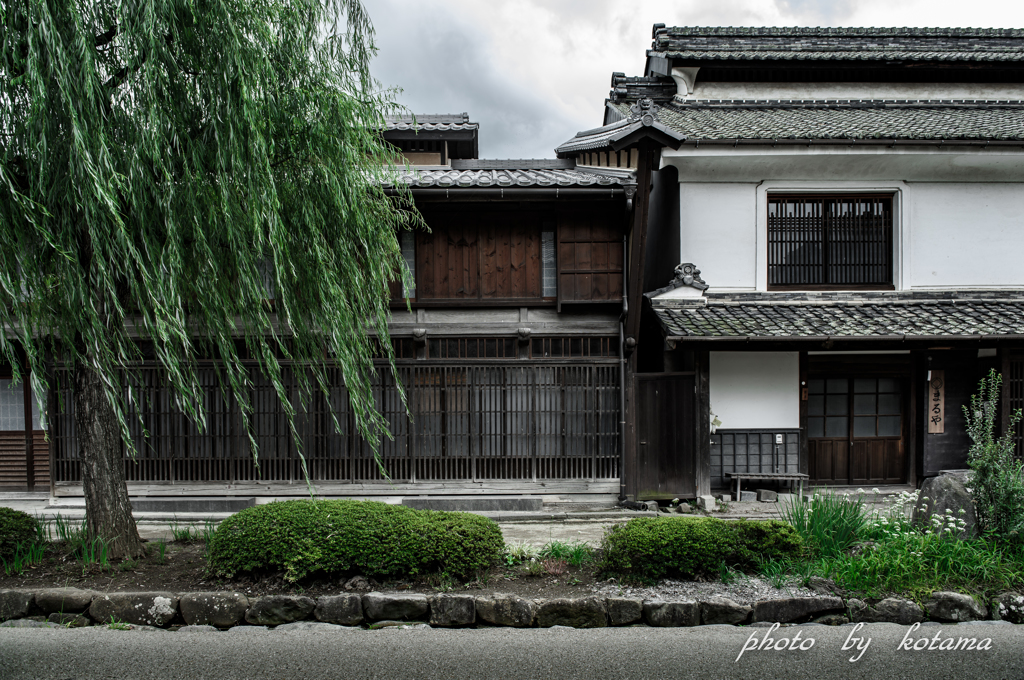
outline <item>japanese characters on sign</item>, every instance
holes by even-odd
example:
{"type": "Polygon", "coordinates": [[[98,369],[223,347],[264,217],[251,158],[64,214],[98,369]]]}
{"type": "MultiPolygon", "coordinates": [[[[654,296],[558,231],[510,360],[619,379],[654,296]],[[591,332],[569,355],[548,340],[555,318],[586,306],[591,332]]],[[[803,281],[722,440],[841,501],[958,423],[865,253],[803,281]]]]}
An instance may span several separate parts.
{"type": "Polygon", "coordinates": [[[944,371],[940,370],[932,370],[928,388],[928,410],[927,414],[928,430],[928,434],[944,433],[944,422],[945,418],[944,399],[944,371]]]}

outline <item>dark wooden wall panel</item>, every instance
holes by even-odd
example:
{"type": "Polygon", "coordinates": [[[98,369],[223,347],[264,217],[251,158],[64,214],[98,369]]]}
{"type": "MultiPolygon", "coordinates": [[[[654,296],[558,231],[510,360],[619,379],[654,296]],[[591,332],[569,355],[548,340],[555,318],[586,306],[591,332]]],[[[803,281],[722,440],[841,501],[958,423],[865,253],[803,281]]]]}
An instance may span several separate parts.
{"type": "Polygon", "coordinates": [[[612,214],[605,212],[574,211],[560,214],[558,228],[558,262],[559,302],[564,303],[617,301],[621,299],[623,288],[623,254],[622,235],[612,214]]]}
{"type": "Polygon", "coordinates": [[[431,222],[431,232],[417,233],[416,257],[417,300],[460,300],[541,299],[541,244],[540,235],[541,215],[534,213],[511,213],[485,212],[465,215],[447,214],[431,222]]]}

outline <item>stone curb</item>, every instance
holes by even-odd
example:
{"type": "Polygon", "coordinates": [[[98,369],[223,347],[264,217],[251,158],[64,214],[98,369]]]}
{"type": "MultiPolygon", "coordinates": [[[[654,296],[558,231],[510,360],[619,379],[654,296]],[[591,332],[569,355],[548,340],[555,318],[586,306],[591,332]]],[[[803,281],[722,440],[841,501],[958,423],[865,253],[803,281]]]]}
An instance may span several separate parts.
{"type": "MultiPolygon", "coordinates": [[[[219,591],[174,594],[161,592],[109,593],[69,589],[61,594],[75,601],[74,612],[47,612],[34,603],[46,600],[46,590],[0,590],[0,628],[31,626],[79,627],[114,622],[133,628],[177,628],[186,623],[189,631],[252,628],[321,622],[311,628],[390,627],[587,627],[646,625],[661,627],[686,627],[704,625],[830,624],[881,622],[907,624],[911,621],[933,621],[932,625],[955,623],[1024,623],[1018,616],[1004,616],[1006,607],[977,605],[970,596],[953,593],[936,593],[923,609],[911,602],[892,597],[873,606],[855,598],[847,600],[834,596],[773,599],[742,606],[721,596],[703,600],[668,601],[617,597],[597,597],[529,600],[506,594],[481,595],[453,594],[436,595],[379,593],[326,595],[318,598],[284,595],[247,598],[239,593],[219,591]],[[961,615],[950,614],[950,606],[961,605],[961,615]],[[154,616],[151,602],[159,603],[159,616],[154,616]],[[130,613],[141,609],[136,621],[130,613]],[[80,613],[90,595],[91,603],[80,613]],[[111,603],[120,603],[121,609],[112,608],[111,603]],[[197,602],[205,608],[197,614],[197,602]],[[268,614],[271,604],[279,608],[268,614]]],[[[1016,592],[1004,595],[1021,598],[1016,592]]]]}

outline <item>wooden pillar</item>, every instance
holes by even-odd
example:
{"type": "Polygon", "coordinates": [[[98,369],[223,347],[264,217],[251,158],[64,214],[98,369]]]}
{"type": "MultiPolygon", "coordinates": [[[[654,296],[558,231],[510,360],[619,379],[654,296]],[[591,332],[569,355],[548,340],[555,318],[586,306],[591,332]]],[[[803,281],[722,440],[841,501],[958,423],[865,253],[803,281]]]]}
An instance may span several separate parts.
{"type": "Polygon", "coordinates": [[[24,407],[24,420],[26,463],[26,486],[29,491],[33,491],[35,484],[35,476],[32,407],[32,391],[26,370],[23,383],[24,407]]]}
{"type": "Polygon", "coordinates": [[[711,447],[710,420],[709,367],[709,352],[705,350],[695,351],[695,385],[696,393],[695,406],[696,444],[695,448],[696,458],[696,492],[698,496],[711,494],[710,465],[710,451],[711,447]]]}

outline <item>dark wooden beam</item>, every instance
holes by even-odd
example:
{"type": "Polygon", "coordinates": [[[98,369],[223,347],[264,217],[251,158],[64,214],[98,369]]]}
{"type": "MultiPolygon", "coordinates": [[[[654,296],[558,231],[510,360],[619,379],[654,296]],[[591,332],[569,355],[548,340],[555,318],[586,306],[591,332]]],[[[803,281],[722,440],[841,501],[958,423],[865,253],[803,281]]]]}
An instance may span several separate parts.
{"type": "Polygon", "coordinates": [[[637,343],[641,314],[644,274],[644,254],[646,246],[647,224],[649,213],[649,202],[652,185],[652,173],[660,157],[661,146],[652,140],[644,139],[639,144],[637,179],[637,190],[634,200],[633,218],[630,230],[630,237],[628,283],[628,313],[626,325],[627,344],[630,338],[637,343]]]}

